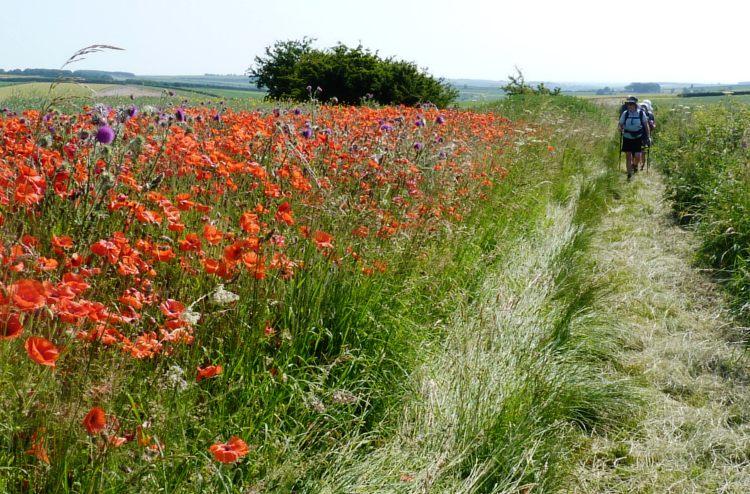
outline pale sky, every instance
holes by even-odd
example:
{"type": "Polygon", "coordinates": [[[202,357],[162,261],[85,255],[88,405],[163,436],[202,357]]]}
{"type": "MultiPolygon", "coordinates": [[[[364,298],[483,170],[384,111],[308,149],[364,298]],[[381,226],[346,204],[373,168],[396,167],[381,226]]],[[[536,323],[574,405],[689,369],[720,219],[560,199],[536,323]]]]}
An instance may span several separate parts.
{"type": "Polygon", "coordinates": [[[0,43],[0,69],[59,68],[75,51],[93,44],[113,45],[126,50],[97,53],[67,68],[134,72],[138,75],[244,74],[255,58],[276,41],[313,37],[317,48],[328,48],[340,42],[353,48],[360,44],[382,56],[414,62],[435,77],[504,80],[519,67],[528,81],[577,82],[676,82],[731,84],[750,80],[750,66],[746,58],[750,17],[750,1],[710,2],[663,0],[620,2],[596,0],[459,0],[381,0],[377,1],[339,0],[136,0],[110,1],[72,0],[0,0],[2,39],[0,43]]]}

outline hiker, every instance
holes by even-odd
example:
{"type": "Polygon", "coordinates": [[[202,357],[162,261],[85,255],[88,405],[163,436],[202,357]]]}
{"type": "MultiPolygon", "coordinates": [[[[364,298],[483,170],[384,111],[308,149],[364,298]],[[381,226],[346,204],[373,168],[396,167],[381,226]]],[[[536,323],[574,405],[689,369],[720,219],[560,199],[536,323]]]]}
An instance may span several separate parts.
{"type": "Polygon", "coordinates": [[[626,152],[626,163],[628,179],[631,179],[633,174],[638,171],[638,166],[639,160],[644,140],[650,145],[650,129],[648,123],[648,118],[645,113],[638,107],[638,99],[633,96],[629,96],[626,101],[628,109],[621,114],[619,121],[619,128],[623,138],[621,151],[626,152]]]}
{"type": "MultiPolygon", "coordinates": [[[[650,100],[643,100],[640,106],[648,118],[649,135],[653,135],[653,132],[656,126],[655,123],[655,117],[653,113],[653,109],[650,100]]],[[[652,137],[651,141],[645,141],[644,139],[642,150],[641,149],[639,164],[640,162],[640,170],[642,171],[646,168],[647,152],[651,148],[652,137]]]]}

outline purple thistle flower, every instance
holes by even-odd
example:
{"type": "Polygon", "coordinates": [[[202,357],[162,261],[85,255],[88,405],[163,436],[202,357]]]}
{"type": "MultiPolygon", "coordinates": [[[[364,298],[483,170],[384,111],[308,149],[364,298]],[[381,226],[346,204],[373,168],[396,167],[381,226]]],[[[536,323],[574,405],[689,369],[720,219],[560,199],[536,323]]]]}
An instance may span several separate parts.
{"type": "Polygon", "coordinates": [[[175,92],[174,91],[170,91],[169,90],[168,95],[171,97],[175,96],[175,92]]]}
{"type": "Polygon", "coordinates": [[[301,136],[307,139],[311,139],[313,135],[313,130],[310,128],[304,128],[300,133],[301,136]]]}
{"type": "Polygon", "coordinates": [[[215,120],[217,122],[221,122],[221,115],[218,113],[213,116],[213,120],[215,120]]]}
{"type": "Polygon", "coordinates": [[[309,85],[306,87],[307,91],[311,91],[312,90],[312,86],[309,85]]]}
{"type": "Polygon", "coordinates": [[[440,115],[436,118],[436,123],[439,124],[444,124],[445,122],[444,116],[440,115]]]}
{"type": "Polygon", "coordinates": [[[383,131],[388,131],[393,130],[393,126],[389,124],[382,124],[379,128],[383,131]]]}
{"type": "Polygon", "coordinates": [[[300,115],[302,114],[302,110],[299,108],[295,108],[294,113],[296,115],[300,115]]]}
{"type": "Polygon", "coordinates": [[[321,87],[317,87],[316,90],[316,92],[321,93],[323,92],[321,91],[323,91],[321,87]]]}
{"type": "Polygon", "coordinates": [[[743,139],[742,144],[743,149],[747,150],[748,148],[748,141],[743,139]]]}
{"type": "Polygon", "coordinates": [[[333,105],[337,105],[339,101],[337,97],[334,96],[331,100],[331,101],[333,105]]]}
{"type": "Polygon", "coordinates": [[[138,107],[135,105],[133,105],[127,109],[127,113],[130,118],[131,118],[135,117],[138,113],[138,107]]]}
{"type": "Polygon", "coordinates": [[[176,113],[175,111],[175,116],[178,121],[180,122],[184,122],[185,120],[185,114],[182,108],[180,107],[178,107],[176,113]]]}
{"type": "Polygon", "coordinates": [[[413,146],[415,150],[419,151],[422,150],[422,143],[420,142],[415,142],[413,146]]]}
{"type": "Polygon", "coordinates": [[[115,131],[111,127],[107,126],[102,126],[97,130],[96,135],[96,139],[99,143],[104,144],[110,144],[114,141],[115,137],[115,131]]]}

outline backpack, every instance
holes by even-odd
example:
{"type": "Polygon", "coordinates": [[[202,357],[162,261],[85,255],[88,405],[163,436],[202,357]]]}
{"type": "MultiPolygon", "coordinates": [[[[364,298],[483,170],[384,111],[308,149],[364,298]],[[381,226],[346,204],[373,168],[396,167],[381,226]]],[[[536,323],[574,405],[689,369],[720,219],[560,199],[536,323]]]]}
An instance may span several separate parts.
{"type": "Polygon", "coordinates": [[[622,113],[625,117],[623,124],[624,131],[631,135],[631,138],[640,138],[643,134],[643,129],[644,125],[648,122],[648,118],[645,113],[640,107],[637,111],[637,116],[629,116],[629,112],[627,110],[622,113]],[[635,124],[637,121],[637,129],[635,124]],[[643,121],[645,117],[646,122],[643,121]],[[628,128],[632,129],[634,130],[628,130],[628,128]]]}

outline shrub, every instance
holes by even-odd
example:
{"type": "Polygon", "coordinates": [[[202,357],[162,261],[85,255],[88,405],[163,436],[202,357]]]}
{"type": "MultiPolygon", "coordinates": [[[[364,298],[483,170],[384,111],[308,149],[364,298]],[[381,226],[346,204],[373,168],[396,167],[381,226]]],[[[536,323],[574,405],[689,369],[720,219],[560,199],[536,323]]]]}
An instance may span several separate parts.
{"type": "Polygon", "coordinates": [[[360,45],[353,49],[341,43],[332,48],[321,50],[312,47],[312,39],[304,38],[300,41],[280,41],[266,48],[264,57],[255,57],[255,66],[247,71],[257,88],[268,88],[267,99],[283,99],[304,100],[319,92],[328,100],[335,98],[341,104],[356,105],[368,100],[384,104],[401,104],[412,106],[422,103],[431,103],[442,108],[456,100],[459,91],[445,83],[443,79],[436,79],[417,67],[415,63],[396,60],[392,58],[384,59],[360,45]]]}

